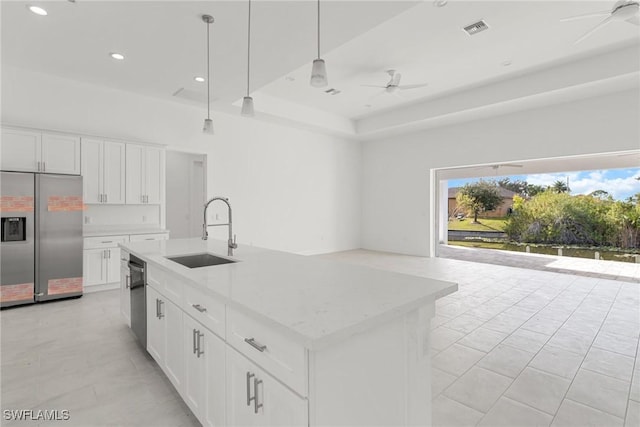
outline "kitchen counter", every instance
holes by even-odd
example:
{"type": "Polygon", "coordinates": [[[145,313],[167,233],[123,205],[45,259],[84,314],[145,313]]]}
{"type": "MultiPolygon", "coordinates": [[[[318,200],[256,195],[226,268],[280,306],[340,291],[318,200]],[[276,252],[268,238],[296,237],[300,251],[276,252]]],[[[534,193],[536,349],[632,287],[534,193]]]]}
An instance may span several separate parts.
{"type": "Polygon", "coordinates": [[[91,237],[104,236],[119,235],[142,234],[152,234],[169,233],[169,230],[165,229],[157,228],[137,228],[117,226],[116,227],[110,226],[109,227],[91,228],[85,227],[83,233],[83,237],[91,237]]]}
{"type": "Polygon", "coordinates": [[[401,274],[242,245],[235,249],[233,259],[235,263],[191,269],[169,260],[165,257],[207,252],[222,257],[227,257],[226,241],[206,240],[195,238],[120,244],[122,248],[168,273],[179,276],[184,282],[205,292],[226,304],[276,328],[310,349],[318,349],[343,340],[358,333],[383,324],[424,306],[432,305],[436,299],[457,290],[457,284],[438,280],[401,274]]]}

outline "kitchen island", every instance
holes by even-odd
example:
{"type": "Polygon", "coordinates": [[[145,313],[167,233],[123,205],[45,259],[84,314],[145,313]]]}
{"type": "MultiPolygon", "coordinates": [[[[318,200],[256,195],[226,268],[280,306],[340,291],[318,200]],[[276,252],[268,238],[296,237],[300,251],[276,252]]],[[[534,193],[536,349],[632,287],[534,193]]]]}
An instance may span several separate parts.
{"type": "MultiPolygon", "coordinates": [[[[275,251],[240,245],[232,257],[227,257],[227,242],[195,238],[122,244],[123,254],[129,253],[146,262],[146,289],[147,349],[203,425],[429,425],[431,421],[431,384],[429,338],[435,300],[456,290],[454,283],[378,270],[275,251]],[[200,253],[208,253],[234,262],[190,269],[167,258],[200,253]]],[[[122,276],[122,292],[128,292],[129,277],[122,276]]]]}

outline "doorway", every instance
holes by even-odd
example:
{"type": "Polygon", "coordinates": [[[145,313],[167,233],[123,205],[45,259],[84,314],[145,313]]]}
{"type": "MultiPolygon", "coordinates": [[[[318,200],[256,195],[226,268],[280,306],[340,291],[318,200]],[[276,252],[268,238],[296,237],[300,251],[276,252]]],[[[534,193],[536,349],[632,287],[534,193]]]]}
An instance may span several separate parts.
{"type": "Polygon", "coordinates": [[[206,197],[206,155],[174,151],[167,151],[166,162],[166,172],[167,227],[170,231],[171,238],[180,238],[199,237],[202,233],[202,212],[206,197]]]}

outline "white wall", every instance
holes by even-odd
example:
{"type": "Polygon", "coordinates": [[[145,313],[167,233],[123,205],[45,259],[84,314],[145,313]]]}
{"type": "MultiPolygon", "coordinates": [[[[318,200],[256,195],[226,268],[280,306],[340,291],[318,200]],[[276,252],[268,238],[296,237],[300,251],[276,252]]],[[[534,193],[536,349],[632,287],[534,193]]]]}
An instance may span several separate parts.
{"type": "Polygon", "coordinates": [[[201,129],[206,110],[19,69],[2,65],[2,123],[66,131],[131,140],[138,140],[163,144],[182,150],[208,154],[208,196],[219,195],[229,197],[234,209],[234,229],[241,243],[301,253],[318,253],[358,248],[360,244],[361,144],[356,142],[222,113],[213,113],[216,136],[203,136],[201,129]]]}
{"type": "Polygon", "coordinates": [[[437,168],[609,152],[638,149],[640,145],[640,132],[638,122],[640,115],[640,101],[636,89],[516,113],[363,143],[363,208],[362,242],[364,248],[415,255],[430,256],[430,169],[437,168]]]}

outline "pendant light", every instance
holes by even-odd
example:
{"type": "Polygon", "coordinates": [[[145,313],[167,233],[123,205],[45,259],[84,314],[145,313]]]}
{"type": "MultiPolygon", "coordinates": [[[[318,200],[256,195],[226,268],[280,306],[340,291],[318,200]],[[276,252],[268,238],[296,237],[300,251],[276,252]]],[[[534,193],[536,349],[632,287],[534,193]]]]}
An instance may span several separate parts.
{"type": "Polygon", "coordinates": [[[325,87],[328,83],[327,79],[326,66],[324,60],[320,58],[320,0],[317,0],[317,41],[318,57],[313,61],[311,78],[310,80],[310,84],[315,87],[325,87]]]}
{"type": "Polygon", "coordinates": [[[253,99],[250,95],[250,52],[251,30],[251,0],[248,0],[248,25],[247,54],[247,91],[246,95],[243,99],[241,115],[250,117],[254,116],[254,106],[253,99]]]}
{"type": "Polygon", "coordinates": [[[206,15],[202,15],[202,19],[207,25],[207,88],[207,118],[204,120],[203,131],[206,134],[214,134],[213,123],[210,117],[210,91],[211,85],[210,62],[210,26],[214,21],[214,17],[204,14],[206,15]]]}

